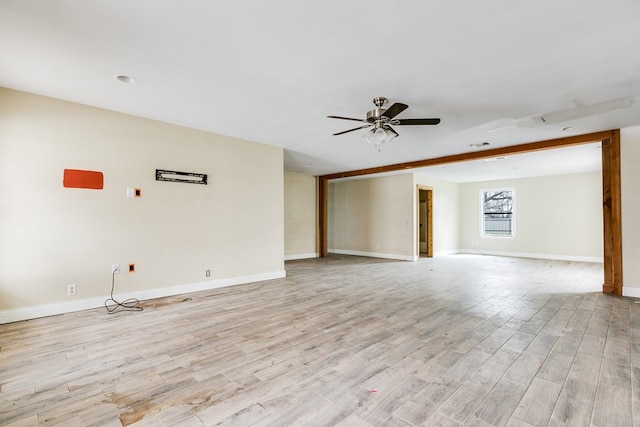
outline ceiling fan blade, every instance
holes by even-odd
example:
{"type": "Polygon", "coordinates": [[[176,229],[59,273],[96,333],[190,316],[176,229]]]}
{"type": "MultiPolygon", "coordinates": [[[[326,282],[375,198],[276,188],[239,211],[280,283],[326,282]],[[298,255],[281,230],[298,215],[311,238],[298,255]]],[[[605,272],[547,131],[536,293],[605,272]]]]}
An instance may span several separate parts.
{"type": "Polygon", "coordinates": [[[394,124],[401,125],[435,125],[439,124],[441,120],[438,118],[417,118],[415,119],[402,119],[394,121],[394,124]]]}
{"type": "Polygon", "coordinates": [[[408,105],[400,103],[395,103],[389,107],[382,115],[383,116],[388,118],[391,119],[403,111],[408,108],[408,105]]]}
{"type": "Polygon", "coordinates": [[[357,130],[369,127],[371,126],[370,124],[355,128],[340,132],[332,134],[335,136],[343,134],[357,130]]]}
{"type": "Polygon", "coordinates": [[[352,118],[339,116],[329,115],[331,116],[327,116],[327,118],[341,119],[346,120],[348,120],[362,122],[368,123],[366,119],[362,119],[352,118]]]}

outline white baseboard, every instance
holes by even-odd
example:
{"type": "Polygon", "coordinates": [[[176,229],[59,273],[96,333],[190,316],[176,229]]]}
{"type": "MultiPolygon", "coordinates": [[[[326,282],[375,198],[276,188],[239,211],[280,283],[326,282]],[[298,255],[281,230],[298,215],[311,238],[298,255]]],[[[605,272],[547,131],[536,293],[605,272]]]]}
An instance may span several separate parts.
{"type": "Polygon", "coordinates": [[[640,298],[640,289],[639,287],[635,287],[625,286],[623,284],[622,292],[624,297],[640,298]]]}
{"type": "Polygon", "coordinates": [[[408,261],[416,261],[417,257],[413,255],[408,255],[389,254],[373,252],[356,251],[348,250],[329,249],[328,252],[338,254],[360,256],[380,258],[399,260],[408,261]]]}
{"type": "MultiPolygon", "coordinates": [[[[275,279],[286,277],[286,270],[267,273],[227,278],[161,288],[146,290],[114,295],[116,299],[123,301],[129,298],[136,298],[141,301],[164,297],[184,294],[194,292],[275,279]]],[[[78,311],[102,307],[109,296],[105,296],[38,306],[4,310],[0,310],[0,324],[8,323],[78,311]]]]}
{"type": "Polygon", "coordinates": [[[439,256],[443,256],[454,255],[462,252],[459,251],[461,250],[455,249],[451,250],[441,250],[434,253],[434,257],[439,256]]]}
{"type": "Polygon", "coordinates": [[[320,255],[319,254],[314,252],[315,253],[311,253],[295,254],[285,255],[284,258],[285,261],[294,260],[305,259],[316,258],[320,255]]]}
{"type": "Polygon", "coordinates": [[[528,258],[543,259],[565,261],[586,262],[599,263],[603,263],[604,261],[603,257],[590,257],[566,255],[551,254],[527,253],[483,250],[469,249],[461,249],[457,253],[468,254],[485,255],[500,256],[513,257],[528,258]]]}

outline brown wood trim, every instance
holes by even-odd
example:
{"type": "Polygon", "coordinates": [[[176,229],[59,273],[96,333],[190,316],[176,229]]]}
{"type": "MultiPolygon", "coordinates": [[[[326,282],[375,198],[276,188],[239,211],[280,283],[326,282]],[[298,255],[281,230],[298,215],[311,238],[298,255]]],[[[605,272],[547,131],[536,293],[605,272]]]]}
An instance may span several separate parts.
{"type": "Polygon", "coordinates": [[[613,211],[612,223],[613,241],[613,248],[614,288],[616,296],[623,296],[623,272],[622,267],[623,263],[622,242],[622,214],[621,207],[622,203],[621,180],[621,155],[620,130],[615,130],[612,139],[612,146],[615,147],[612,157],[612,163],[613,177],[612,181],[613,211]]]}
{"type": "Polygon", "coordinates": [[[615,295],[622,296],[622,245],[621,206],[620,147],[620,132],[616,129],[610,138],[602,141],[602,173],[603,191],[602,200],[603,204],[604,274],[603,293],[610,293],[615,295]]]}
{"type": "Polygon", "coordinates": [[[433,236],[434,229],[433,226],[433,190],[429,189],[427,192],[427,234],[428,232],[427,239],[427,257],[434,257],[433,236]]]}
{"type": "Polygon", "coordinates": [[[600,132],[555,139],[497,148],[458,154],[440,157],[390,165],[357,170],[324,175],[322,178],[329,179],[334,179],[350,177],[403,170],[472,160],[510,155],[556,148],[566,146],[577,145],[601,141],[612,138],[612,131],[604,131],[600,132]]]}
{"type": "MultiPolygon", "coordinates": [[[[427,198],[426,203],[427,215],[425,227],[426,227],[427,245],[426,257],[433,257],[433,189],[430,187],[418,184],[416,191],[416,212],[417,224],[419,224],[420,218],[420,191],[426,191],[427,198]]],[[[418,259],[420,256],[420,249],[419,226],[418,228],[417,251],[418,259]]]]}
{"type": "Polygon", "coordinates": [[[328,253],[328,179],[319,176],[318,183],[318,233],[319,237],[318,242],[318,252],[320,257],[326,257],[328,253]]]}
{"type": "Polygon", "coordinates": [[[611,188],[610,153],[611,139],[602,140],[601,152],[602,172],[602,194],[603,216],[603,249],[604,271],[603,293],[614,294],[613,256],[612,247],[613,236],[611,227],[612,221],[611,196],[611,188]]]}

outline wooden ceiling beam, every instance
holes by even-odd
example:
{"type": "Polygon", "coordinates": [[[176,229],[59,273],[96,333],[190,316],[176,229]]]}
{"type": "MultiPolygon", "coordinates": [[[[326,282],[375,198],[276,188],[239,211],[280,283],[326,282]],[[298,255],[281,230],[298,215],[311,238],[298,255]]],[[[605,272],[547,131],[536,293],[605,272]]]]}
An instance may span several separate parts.
{"type": "Polygon", "coordinates": [[[604,131],[600,132],[522,144],[513,146],[502,147],[471,152],[463,153],[428,159],[363,169],[330,174],[321,176],[321,178],[328,180],[390,172],[447,164],[480,159],[498,157],[508,155],[520,154],[569,146],[597,142],[612,138],[612,131],[604,131]]]}

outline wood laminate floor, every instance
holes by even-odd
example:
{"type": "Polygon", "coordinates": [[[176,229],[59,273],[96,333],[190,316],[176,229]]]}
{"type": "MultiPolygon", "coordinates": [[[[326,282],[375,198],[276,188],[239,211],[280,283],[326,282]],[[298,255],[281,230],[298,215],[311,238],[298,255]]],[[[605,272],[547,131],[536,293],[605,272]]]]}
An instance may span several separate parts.
{"type": "Polygon", "coordinates": [[[333,255],[327,258],[286,262],[288,278],[143,302],[144,311],[109,314],[102,308],[0,326],[0,425],[5,426],[438,426],[625,426],[640,425],[640,306],[635,300],[602,295],[602,264],[595,264],[467,255],[456,255],[406,262],[333,255]]]}

